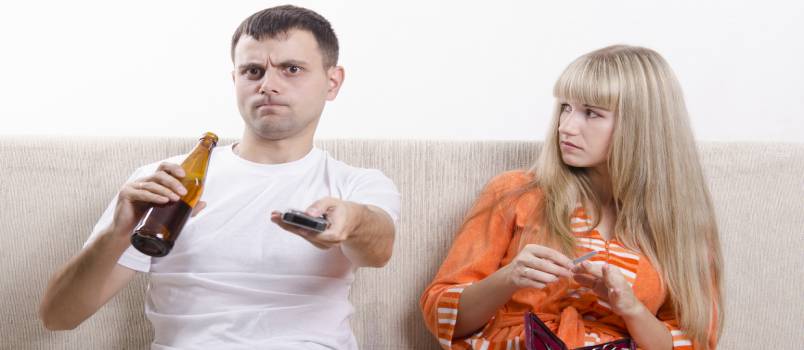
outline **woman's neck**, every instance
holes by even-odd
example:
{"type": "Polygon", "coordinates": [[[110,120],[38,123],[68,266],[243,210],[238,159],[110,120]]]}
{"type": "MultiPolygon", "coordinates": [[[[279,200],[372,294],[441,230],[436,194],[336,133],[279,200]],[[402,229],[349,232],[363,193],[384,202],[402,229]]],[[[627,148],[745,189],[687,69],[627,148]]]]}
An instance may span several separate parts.
{"type": "Polygon", "coordinates": [[[591,188],[600,202],[602,207],[606,207],[613,204],[612,184],[610,175],[608,171],[607,166],[603,165],[589,169],[588,176],[589,174],[591,188]]]}
{"type": "MultiPolygon", "coordinates": [[[[616,219],[616,207],[615,207],[612,193],[611,178],[606,167],[591,168],[588,173],[591,184],[591,189],[599,201],[600,208],[596,208],[600,211],[594,210],[590,214],[593,216],[601,215],[597,218],[593,217],[593,220],[599,222],[595,228],[604,239],[608,240],[612,238],[616,219]]],[[[587,207],[591,208],[592,203],[588,203],[587,207]]]]}

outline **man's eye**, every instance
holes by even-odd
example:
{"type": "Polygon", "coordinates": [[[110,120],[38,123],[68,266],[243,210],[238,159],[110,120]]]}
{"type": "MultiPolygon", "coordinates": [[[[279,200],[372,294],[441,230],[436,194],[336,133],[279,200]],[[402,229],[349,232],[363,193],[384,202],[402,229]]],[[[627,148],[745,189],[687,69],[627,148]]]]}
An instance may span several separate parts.
{"type": "Polygon", "coordinates": [[[261,77],[262,75],[262,69],[258,68],[248,68],[245,73],[250,77],[261,77]]]}
{"type": "Polygon", "coordinates": [[[302,70],[302,68],[298,66],[289,66],[287,69],[288,72],[292,74],[297,74],[301,72],[302,70]]]}

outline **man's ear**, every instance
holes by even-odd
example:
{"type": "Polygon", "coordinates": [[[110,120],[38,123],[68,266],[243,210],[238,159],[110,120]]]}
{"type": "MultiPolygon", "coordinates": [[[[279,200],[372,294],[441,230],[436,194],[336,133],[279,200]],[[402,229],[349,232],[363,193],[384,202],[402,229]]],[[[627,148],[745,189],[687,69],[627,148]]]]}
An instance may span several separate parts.
{"type": "Polygon", "coordinates": [[[342,85],[345,78],[345,69],[341,66],[333,66],[328,69],[327,72],[329,87],[328,87],[326,99],[330,101],[334,100],[338,94],[339,90],[342,85]]]}

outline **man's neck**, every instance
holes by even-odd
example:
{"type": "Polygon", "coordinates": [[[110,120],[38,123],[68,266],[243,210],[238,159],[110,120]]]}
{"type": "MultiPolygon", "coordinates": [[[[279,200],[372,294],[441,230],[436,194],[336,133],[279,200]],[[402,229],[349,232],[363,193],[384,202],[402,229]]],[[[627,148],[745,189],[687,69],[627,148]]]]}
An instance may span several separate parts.
{"type": "Polygon", "coordinates": [[[242,158],[252,162],[264,164],[278,164],[290,162],[301,159],[310,152],[313,146],[312,137],[293,137],[285,139],[275,140],[270,140],[264,139],[245,130],[242,140],[234,146],[233,150],[235,154],[242,158]]]}

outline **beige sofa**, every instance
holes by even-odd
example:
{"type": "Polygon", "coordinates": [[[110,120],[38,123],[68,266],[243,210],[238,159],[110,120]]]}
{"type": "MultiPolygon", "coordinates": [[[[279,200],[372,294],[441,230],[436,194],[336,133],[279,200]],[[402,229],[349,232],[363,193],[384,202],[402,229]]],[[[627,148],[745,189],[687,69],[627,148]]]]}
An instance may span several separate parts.
{"type": "MultiPolygon", "coordinates": [[[[133,139],[107,138],[4,137],[0,142],[0,159],[7,172],[0,176],[0,273],[3,277],[0,298],[0,349],[147,349],[153,332],[143,314],[143,302],[148,276],[142,275],[102,310],[73,331],[48,332],[37,319],[36,309],[50,273],[80,249],[96,219],[131,171],[139,165],[188,151],[196,141],[192,138],[178,139],[141,138],[133,139]]],[[[325,140],[318,143],[337,158],[358,166],[379,168],[393,179],[403,194],[403,215],[393,257],[386,268],[360,270],[351,295],[356,311],[351,323],[363,349],[438,349],[437,343],[424,327],[418,307],[419,295],[436,271],[468,206],[486,181],[500,171],[526,167],[537,157],[539,142],[478,142],[325,140]]],[[[804,344],[803,254],[804,220],[804,144],[702,143],[700,150],[719,219],[726,264],[726,324],[720,347],[724,349],[798,349],[804,344]]]]}

